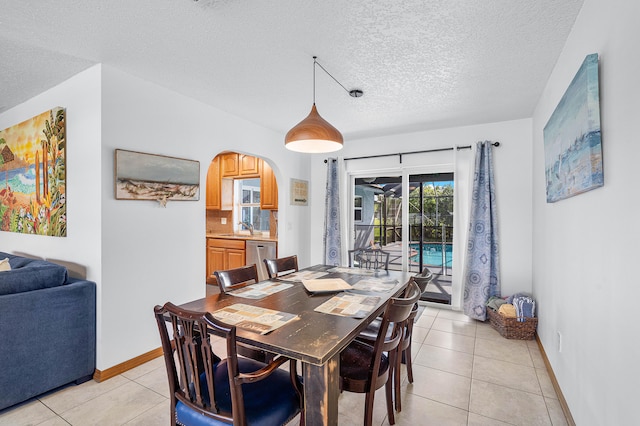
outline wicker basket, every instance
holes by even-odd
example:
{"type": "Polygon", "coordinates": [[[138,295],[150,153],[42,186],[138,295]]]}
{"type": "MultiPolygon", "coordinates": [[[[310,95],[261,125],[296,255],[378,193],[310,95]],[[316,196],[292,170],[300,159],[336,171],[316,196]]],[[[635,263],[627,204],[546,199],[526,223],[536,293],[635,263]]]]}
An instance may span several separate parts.
{"type": "Polygon", "coordinates": [[[537,318],[525,318],[525,322],[520,322],[515,318],[509,318],[504,316],[490,308],[485,309],[490,320],[491,326],[499,332],[504,337],[508,339],[529,340],[533,340],[534,338],[538,320],[537,318]]]}

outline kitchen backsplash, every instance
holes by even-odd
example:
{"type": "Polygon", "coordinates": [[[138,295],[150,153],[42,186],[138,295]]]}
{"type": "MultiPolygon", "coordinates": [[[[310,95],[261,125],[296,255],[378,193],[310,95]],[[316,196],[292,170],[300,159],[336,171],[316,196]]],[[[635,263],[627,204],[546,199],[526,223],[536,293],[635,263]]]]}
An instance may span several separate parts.
{"type": "MultiPolygon", "coordinates": [[[[206,215],[207,225],[206,223],[207,234],[221,234],[232,233],[234,232],[233,221],[233,211],[207,210],[206,215]],[[222,219],[226,219],[226,224],[222,224],[222,219]]],[[[270,218],[270,237],[277,237],[277,211],[271,211],[270,218]]]]}

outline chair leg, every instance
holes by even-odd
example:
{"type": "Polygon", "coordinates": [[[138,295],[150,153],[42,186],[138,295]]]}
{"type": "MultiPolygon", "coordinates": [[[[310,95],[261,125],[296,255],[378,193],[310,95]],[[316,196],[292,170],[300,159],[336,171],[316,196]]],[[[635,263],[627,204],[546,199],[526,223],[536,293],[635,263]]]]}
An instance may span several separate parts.
{"type": "Polygon", "coordinates": [[[411,342],[410,340],[408,346],[405,350],[404,353],[405,363],[407,371],[408,377],[408,381],[412,384],[414,380],[413,378],[412,363],[411,346],[411,342]]]}
{"type": "Polygon", "coordinates": [[[395,425],[395,418],[393,406],[393,380],[392,375],[390,375],[385,385],[386,403],[387,408],[388,420],[390,425],[395,425]]]}
{"type": "Polygon", "coordinates": [[[395,389],[395,410],[399,412],[401,411],[401,369],[402,351],[396,355],[393,376],[393,381],[395,389]]]}
{"type": "Polygon", "coordinates": [[[375,389],[371,388],[374,390],[370,390],[366,393],[365,404],[365,411],[364,426],[372,426],[373,403],[374,401],[375,389]]]}

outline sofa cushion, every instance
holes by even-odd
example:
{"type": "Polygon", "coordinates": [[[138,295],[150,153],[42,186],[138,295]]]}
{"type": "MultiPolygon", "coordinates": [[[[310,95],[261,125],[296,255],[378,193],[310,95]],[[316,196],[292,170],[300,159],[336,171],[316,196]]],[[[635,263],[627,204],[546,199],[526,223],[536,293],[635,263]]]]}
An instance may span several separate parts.
{"type": "Polygon", "coordinates": [[[11,270],[0,272],[0,295],[19,293],[64,285],[67,281],[67,271],[65,267],[46,261],[38,259],[32,259],[0,252],[0,259],[9,258],[9,262],[11,270]]]}

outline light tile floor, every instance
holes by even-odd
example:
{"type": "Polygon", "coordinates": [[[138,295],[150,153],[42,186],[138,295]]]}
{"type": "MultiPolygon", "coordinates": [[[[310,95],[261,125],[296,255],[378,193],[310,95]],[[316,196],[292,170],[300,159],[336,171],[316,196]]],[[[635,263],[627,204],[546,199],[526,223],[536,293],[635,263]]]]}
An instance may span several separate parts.
{"type": "MultiPolygon", "coordinates": [[[[460,313],[449,310],[427,307],[416,324],[413,340],[413,356],[414,384],[409,384],[403,366],[402,411],[396,414],[396,425],[563,425],[567,424],[538,347],[535,341],[518,341],[503,339],[490,325],[472,320],[460,313]]],[[[0,412],[0,425],[170,425],[167,380],[162,358],[158,358],[101,383],[90,381],[78,386],[70,386],[0,412]]],[[[364,411],[364,395],[345,392],[339,398],[339,425],[361,425],[364,411]]],[[[373,421],[375,425],[388,425],[383,388],[376,393],[373,421]]],[[[224,345],[216,345],[216,349],[224,349],[224,345]]],[[[290,425],[297,425],[299,420],[295,419],[290,425]]]]}

